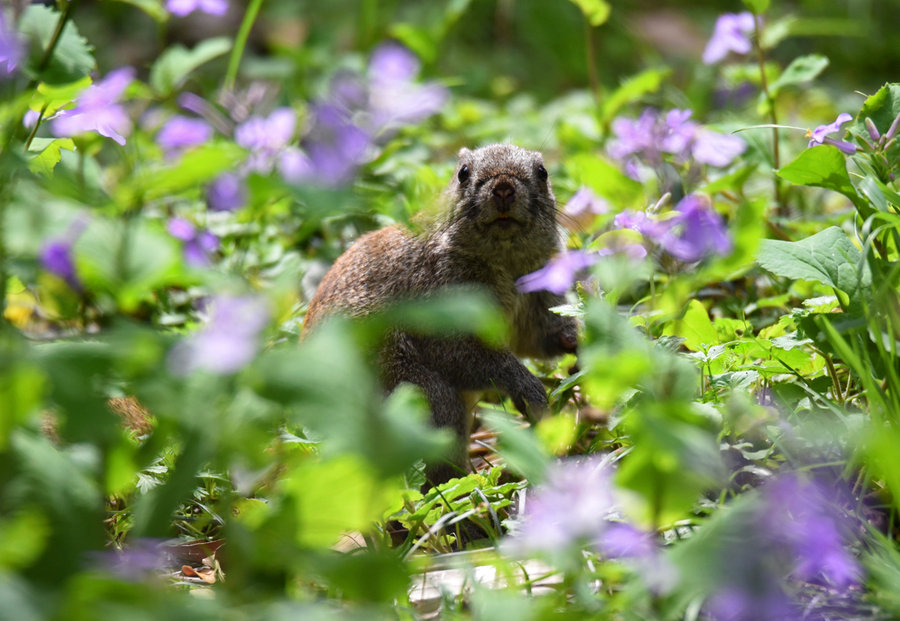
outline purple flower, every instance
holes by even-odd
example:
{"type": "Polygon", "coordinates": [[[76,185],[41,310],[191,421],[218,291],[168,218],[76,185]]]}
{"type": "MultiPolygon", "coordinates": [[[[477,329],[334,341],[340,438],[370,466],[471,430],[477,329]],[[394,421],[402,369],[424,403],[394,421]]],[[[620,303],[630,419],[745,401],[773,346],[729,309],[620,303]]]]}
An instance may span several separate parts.
{"type": "Polygon", "coordinates": [[[97,567],[122,579],[129,581],[138,581],[146,579],[147,575],[159,573],[165,568],[167,557],[162,540],[146,538],[136,540],[133,544],[123,550],[108,550],[92,553],[91,559],[97,567]]]}
{"type": "Polygon", "coordinates": [[[228,4],[227,0],[167,0],[166,7],[169,12],[176,16],[183,17],[197,10],[215,16],[224,16],[228,9],[228,4]]]}
{"type": "Polygon", "coordinates": [[[168,120],[162,127],[157,135],[156,142],[170,155],[176,154],[181,150],[207,142],[212,136],[212,128],[207,122],[201,119],[197,119],[176,115],[168,120]]]}
{"type": "Polygon", "coordinates": [[[739,54],[747,54],[753,49],[749,36],[754,30],[755,26],[753,14],[745,11],[737,14],[731,13],[723,14],[717,19],[712,36],[707,44],[702,56],[703,62],[708,65],[714,64],[722,60],[731,52],[739,54]]]}
{"type": "Polygon", "coordinates": [[[63,279],[71,286],[76,289],[80,288],[80,283],[76,275],[74,262],[72,256],[72,252],[73,240],[65,238],[56,238],[50,240],[44,244],[40,254],[40,260],[43,267],[49,272],[63,279]]]}
{"type": "Polygon", "coordinates": [[[658,122],[658,114],[652,108],[646,108],[637,120],[626,117],[619,117],[614,120],[611,127],[615,137],[609,144],[608,149],[610,156],[617,160],[624,162],[633,156],[640,155],[647,161],[654,162],[659,159],[658,122]]]}
{"type": "Polygon", "coordinates": [[[434,83],[418,84],[413,82],[420,69],[418,59],[407,48],[395,43],[387,43],[378,47],[371,56],[368,73],[370,81],[369,88],[369,106],[375,133],[402,125],[420,122],[441,109],[448,97],[447,89],[434,83]]]}
{"type": "Polygon", "coordinates": [[[696,161],[718,167],[726,167],[738,156],[746,150],[746,143],[739,137],[720,133],[701,127],[695,132],[691,152],[696,161]]]}
{"type": "Polygon", "coordinates": [[[255,296],[241,296],[219,295],[210,302],[208,320],[200,330],[175,346],[169,354],[168,365],[171,372],[180,375],[199,370],[217,374],[230,374],[238,371],[253,359],[259,348],[259,333],[268,322],[269,312],[265,300],[255,296]]]}
{"type": "Polygon", "coordinates": [[[792,552],[793,557],[794,573],[800,580],[809,581],[821,575],[838,588],[843,589],[860,582],[861,568],[855,559],[846,551],[841,533],[838,529],[837,516],[825,495],[825,489],[812,483],[803,481],[795,475],[780,476],[763,491],[767,506],[764,512],[764,522],[776,541],[792,552]]]}
{"type": "Polygon", "coordinates": [[[224,173],[213,181],[207,189],[207,206],[214,211],[233,211],[240,208],[246,204],[246,189],[244,181],[239,175],[232,173],[224,173]]]}
{"type": "Polygon", "coordinates": [[[610,206],[607,201],[593,193],[591,189],[585,186],[581,186],[569,200],[564,209],[564,213],[573,217],[578,218],[608,213],[610,206]]]}
{"type": "Polygon", "coordinates": [[[638,232],[655,243],[659,243],[670,232],[671,224],[666,221],[661,221],[651,217],[647,213],[642,211],[626,210],[616,215],[613,222],[614,226],[619,229],[630,229],[638,232]]]}
{"type": "Polygon", "coordinates": [[[683,262],[695,262],[710,254],[725,255],[731,253],[732,243],[720,215],[714,211],[706,198],[694,193],[683,198],[676,207],[678,215],[669,221],[673,228],[658,241],[665,250],[683,262]],[[672,233],[675,228],[680,229],[679,233],[672,233]]]}
{"type": "Polygon", "coordinates": [[[841,140],[831,139],[829,135],[841,131],[841,126],[853,118],[849,113],[841,113],[833,123],[825,125],[820,125],[811,131],[807,131],[807,135],[810,139],[807,147],[811,147],[823,144],[829,144],[837,147],[846,154],[851,155],[856,152],[857,146],[851,143],[841,140]]]}
{"type": "Polygon", "coordinates": [[[89,87],[76,99],[77,107],[60,112],[52,121],[53,132],[59,136],[71,136],[94,130],[102,136],[111,138],[121,145],[125,144],[125,135],[131,132],[132,124],[123,106],[117,100],[134,79],[135,72],[133,68],[125,67],[111,72],[101,81],[89,87]]]}
{"type": "Polygon", "coordinates": [[[743,139],[736,136],[724,135],[702,126],[691,120],[692,111],[676,109],[668,111],[663,119],[660,113],[647,107],[638,120],[622,117],[613,120],[612,129],[615,136],[608,146],[609,155],[624,164],[629,177],[641,180],[637,168],[636,157],[653,166],[660,164],[662,153],[671,153],[677,163],[685,162],[692,158],[700,163],[721,167],[727,166],[746,149],[743,139]]]}
{"type": "Polygon", "coordinates": [[[247,164],[249,170],[265,174],[271,172],[279,154],[289,143],[294,137],[296,126],[296,113],[292,108],[283,107],[275,110],[267,117],[254,116],[236,127],[234,134],[235,142],[241,146],[251,151],[247,164]]]}
{"type": "Polygon", "coordinates": [[[23,41],[18,32],[11,28],[8,29],[4,15],[0,10],[0,78],[4,78],[10,75],[15,71],[25,54],[25,49],[23,41]]]}
{"type": "Polygon", "coordinates": [[[209,265],[211,255],[219,249],[219,239],[209,231],[199,230],[189,221],[183,218],[174,217],[167,222],[167,229],[170,235],[183,242],[183,249],[185,261],[191,266],[202,267],[209,265]]]}
{"type": "Polygon", "coordinates": [[[370,136],[352,122],[342,110],[332,105],[319,105],[313,108],[313,124],[311,132],[304,141],[306,161],[295,155],[281,163],[283,171],[289,172],[292,178],[288,178],[289,182],[297,183],[305,181],[328,187],[337,187],[345,184],[351,180],[357,169],[365,160],[372,145],[370,136]]]}
{"type": "Polygon", "coordinates": [[[526,504],[524,517],[512,543],[515,548],[525,553],[540,551],[549,553],[575,545],[588,544],[593,545],[599,542],[604,531],[610,524],[607,519],[615,512],[617,505],[617,494],[612,479],[612,469],[608,460],[597,456],[581,460],[569,460],[553,464],[548,470],[546,481],[536,488],[526,504]]]}
{"type": "Polygon", "coordinates": [[[598,259],[598,255],[576,250],[564,252],[550,260],[543,268],[519,278],[516,283],[518,290],[524,293],[546,290],[558,295],[562,295],[573,285],[579,272],[594,264],[598,259]]]}

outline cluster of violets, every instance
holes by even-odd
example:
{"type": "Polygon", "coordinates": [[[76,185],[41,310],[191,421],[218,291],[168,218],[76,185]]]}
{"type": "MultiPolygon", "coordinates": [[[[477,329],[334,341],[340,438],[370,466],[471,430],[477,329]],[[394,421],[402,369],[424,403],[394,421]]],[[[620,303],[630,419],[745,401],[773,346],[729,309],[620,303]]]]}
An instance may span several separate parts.
{"type": "MultiPolygon", "coordinates": [[[[747,621],[754,619],[797,619],[797,604],[788,594],[786,580],[814,583],[824,582],[840,592],[860,583],[863,569],[848,551],[842,531],[846,529],[828,488],[787,473],[775,478],[765,486],[746,523],[741,522],[743,541],[723,541],[720,556],[723,567],[714,591],[708,598],[705,608],[709,617],[716,620],[747,621]]],[[[522,518],[514,532],[503,544],[504,550],[514,556],[542,555],[563,562],[569,553],[588,548],[607,558],[620,560],[636,569],[654,592],[665,593],[675,588],[679,580],[676,568],[667,559],[653,534],[623,521],[620,512],[624,498],[613,482],[614,471],[609,457],[591,456],[558,462],[550,467],[545,481],[529,495],[522,518]]]]}
{"type": "MultiPolygon", "coordinates": [[[[726,256],[731,252],[733,245],[723,219],[713,208],[708,198],[698,194],[691,194],[680,200],[673,210],[661,217],[652,213],[653,209],[645,211],[626,210],[616,215],[613,221],[614,228],[620,230],[632,230],[641,234],[646,242],[684,263],[694,263],[712,255],[726,256]]],[[[605,257],[616,254],[638,262],[647,256],[647,247],[636,244],[624,244],[614,248],[603,248],[595,251],[577,250],[566,251],[553,258],[541,269],[521,277],[517,282],[518,290],[524,293],[545,290],[561,295],[570,289],[584,271],[605,257]]],[[[576,215],[607,213],[608,204],[594,195],[588,188],[581,188],[567,205],[564,212],[576,215]]]]}
{"type": "Polygon", "coordinates": [[[624,165],[625,173],[636,180],[642,180],[646,175],[641,165],[657,168],[667,155],[676,165],[692,162],[720,167],[725,167],[746,150],[746,144],[740,137],[719,133],[691,120],[692,110],[673,109],[664,114],[652,108],[646,108],[638,118],[620,117],[612,122],[613,137],[608,146],[609,155],[624,165]]]}
{"type": "Polygon", "coordinates": [[[503,550],[512,555],[522,557],[538,554],[562,561],[571,553],[587,547],[610,559],[616,559],[635,568],[655,591],[662,592],[670,588],[675,577],[673,570],[664,557],[652,534],[623,520],[620,512],[624,497],[612,480],[614,469],[610,456],[593,455],[585,458],[567,460],[555,463],[548,469],[546,480],[529,495],[522,518],[512,535],[503,542],[503,550]]]}
{"type": "Polygon", "coordinates": [[[786,582],[826,583],[840,594],[861,583],[862,569],[857,560],[847,551],[844,533],[850,530],[836,502],[834,485],[827,487],[792,474],[777,476],[763,488],[758,505],[742,525],[745,545],[721,549],[719,562],[723,565],[717,588],[707,601],[706,612],[713,619],[724,621],[750,621],[758,619],[791,620],[803,617],[800,605],[789,593],[786,582]]]}

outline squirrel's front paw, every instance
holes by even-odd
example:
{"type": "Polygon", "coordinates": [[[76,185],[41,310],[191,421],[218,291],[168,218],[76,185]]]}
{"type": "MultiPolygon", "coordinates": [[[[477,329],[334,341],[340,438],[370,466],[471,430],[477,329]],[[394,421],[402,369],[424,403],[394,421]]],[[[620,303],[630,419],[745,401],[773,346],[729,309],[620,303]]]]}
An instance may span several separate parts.
{"type": "Polygon", "coordinates": [[[527,378],[523,378],[523,383],[512,394],[513,401],[516,407],[530,422],[535,423],[542,418],[550,410],[545,388],[539,379],[529,373],[527,378]]]}

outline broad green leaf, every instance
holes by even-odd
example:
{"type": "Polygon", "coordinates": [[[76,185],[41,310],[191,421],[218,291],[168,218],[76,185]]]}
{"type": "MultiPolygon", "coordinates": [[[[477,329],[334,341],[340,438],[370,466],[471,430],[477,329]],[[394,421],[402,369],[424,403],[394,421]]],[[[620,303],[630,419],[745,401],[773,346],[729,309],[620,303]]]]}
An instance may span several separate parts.
{"type": "Polygon", "coordinates": [[[764,13],[768,10],[770,4],[770,0],[743,0],[744,4],[748,8],[754,13],[758,15],[764,13]]]}
{"type": "Polygon", "coordinates": [[[61,161],[61,149],[65,149],[69,151],[75,151],[75,146],[72,138],[46,139],[34,138],[29,150],[37,150],[41,151],[30,160],[28,166],[31,171],[49,177],[51,176],[55,167],[61,161]]]}
{"type": "Polygon", "coordinates": [[[394,495],[400,491],[399,485],[380,481],[368,462],[349,454],[321,461],[310,459],[291,469],[279,484],[281,491],[294,501],[296,525],[295,541],[304,547],[325,547],[335,544],[343,533],[356,530],[367,530],[372,522],[380,518],[394,495]]]}
{"type": "Polygon", "coordinates": [[[815,281],[848,294],[851,307],[857,307],[871,295],[872,279],[870,268],[859,251],[839,227],[830,227],[823,231],[798,242],[789,242],[774,240],[763,240],[758,255],[758,262],[765,269],[779,276],[794,279],[815,281]]]}
{"type": "Polygon", "coordinates": [[[60,13],[48,7],[32,4],[24,11],[19,27],[22,33],[28,38],[30,46],[29,57],[24,69],[25,73],[36,80],[50,84],[67,84],[81,79],[89,74],[96,66],[91,47],[87,40],[80,35],[74,23],[70,19],[65,25],[49,60],[44,67],[40,66],[60,18],[60,13]]]}
{"type": "MultiPolygon", "coordinates": [[[[870,140],[868,132],[865,126],[865,119],[870,118],[878,130],[882,134],[888,131],[894,120],[900,112],[900,84],[896,83],[883,85],[874,95],[867,98],[850,129],[851,134],[860,136],[870,140]]],[[[895,161],[900,155],[900,139],[888,149],[886,155],[889,161],[895,161]]]]}
{"type": "Polygon", "coordinates": [[[133,187],[122,187],[121,204],[131,204],[130,195],[153,199],[178,193],[187,190],[194,190],[210,182],[221,173],[234,167],[244,154],[244,150],[231,142],[216,142],[201,146],[188,152],[175,164],[168,162],[161,168],[147,170],[138,176],[133,187]]]}
{"type": "Polygon", "coordinates": [[[229,52],[232,47],[232,40],[227,37],[217,37],[203,41],[190,50],[179,44],[174,45],[164,51],[152,66],[150,72],[149,82],[154,91],[161,95],[167,95],[181,85],[190,73],[202,65],[229,52]]]}
{"type": "Polygon", "coordinates": [[[829,62],[828,58],[824,56],[816,54],[810,54],[795,58],[774,82],[769,88],[773,98],[777,95],[784,86],[799,84],[813,80],[828,66],[829,62]]]}
{"type": "Polygon", "coordinates": [[[89,76],[85,76],[80,79],[72,83],[56,85],[41,82],[37,87],[36,92],[30,103],[31,108],[39,111],[45,107],[44,117],[54,114],[59,108],[65,106],[77,98],[79,94],[92,84],[92,80],[89,76]]]}
{"type": "Polygon", "coordinates": [[[867,218],[873,212],[872,208],[866,200],[858,194],[851,182],[846,166],[846,158],[840,150],[831,145],[820,145],[803,150],[796,159],[781,168],[777,174],[782,178],[794,184],[820,187],[836,191],[844,195],[853,202],[863,219],[867,218]]]}
{"type": "Polygon", "coordinates": [[[150,299],[157,288],[176,282],[181,273],[180,251],[174,239],[160,231],[156,230],[143,220],[117,221],[94,219],[79,238],[74,247],[77,272],[89,290],[102,291],[113,296],[124,311],[132,311],[144,300],[150,299]]]}
{"type": "Polygon", "coordinates": [[[600,112],[600,122],[605,125],[613,119],[624,106],[637,100],[647,94],[656,92],[671,72],[671,68],[662,68],[660,69],[648,69],[625,80],[617,89],[604,99],[600,112]]]}
{"type": "Polygon", "coordinates": [[[664,336],[678,336],[684,338],[684,345],[694,351],[705,351],[719,343],[718,333],[708,315],[706,308],[697,299],[692,299],[689,303],[686,311],[683,317],[675,321],[663,331],[664,336]]]}
{"type": "Polygon", "coordinates": [[[570,0],[580,9],[592,27],[596,27],[601,25],[607,21],[611,11],[610,5],[604,0],[570,0]]]}
{"type": "Polygon", "coordinates": [[[169,18],[169,13],[166,9],[163,0],[116,0],[119,2],[137,7],[148,15],[157,22],[162,23],[166,22],[169,18]]]}
{"type": "Polygon", "coordinates": [[[576,185],[587,185],[597,194],[608,200],[612,203],[623,207],[643,204],[643,185],[627,176],[606,159],[591,153],[580,153],[568,158],[567,164],[568,171],[576,185]]]}
{"type": "Polygon", "coordinates": [[[538,483],[543,480],[546,469],[549,464],[549,457],[535,435],[524,429],[508,415],[497,412],[489,412],[482,415],[482,420],[490,427],[498,432],[498,451],[510,468],[521,474],[532,483],[538,483]]]}

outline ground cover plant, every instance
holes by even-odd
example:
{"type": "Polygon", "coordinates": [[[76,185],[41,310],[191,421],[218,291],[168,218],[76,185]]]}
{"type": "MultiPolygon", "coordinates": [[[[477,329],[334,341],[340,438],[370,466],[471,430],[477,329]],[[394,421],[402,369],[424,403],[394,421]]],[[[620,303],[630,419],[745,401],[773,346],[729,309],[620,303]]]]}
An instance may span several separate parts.
{"type": "Polygon", "coordinates": [[[900,371],[898,367],[900,215],[900,94],[890,6],[854,8],[756,1],[618,7],[600,0],[292,1],[286,0],[60,0],[44,4],[13,1],[0,10],[0,619],[199,618],[714,619],[889,619],[899,617],[900,371]],[[520,290],[562,293],[581,327],[580,353],[531,366],[548,388],[552,413],[530,430],[509,401],[491,394],[480,405],[471,453],[476,472],[423,491],[423,463],[448,450],[447,434],[430,428],[424,397],[407,386],[384,397],[366,351],[397,324],[432,333],[464,331],[495,343],[506,327],[490,299],[452,294],[394,308],[362,322],[334,321],[300,341],[305,308],[327,266],[361,233],[396,222],[421,231],[434,216],[460,148],[505,141],[543,152],[567,232],[567,251],[517,282],[520,290]],[[428,576],[450,567],[463,581],[423,597],[428,576]]]}

